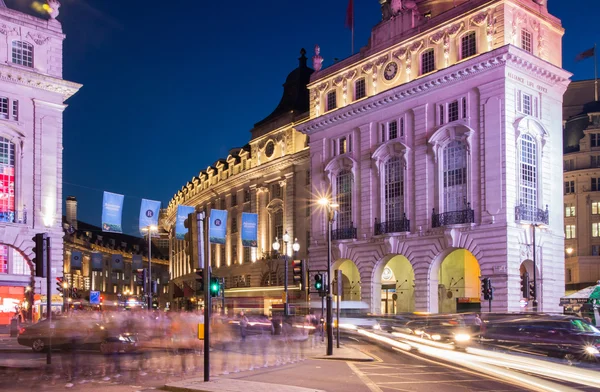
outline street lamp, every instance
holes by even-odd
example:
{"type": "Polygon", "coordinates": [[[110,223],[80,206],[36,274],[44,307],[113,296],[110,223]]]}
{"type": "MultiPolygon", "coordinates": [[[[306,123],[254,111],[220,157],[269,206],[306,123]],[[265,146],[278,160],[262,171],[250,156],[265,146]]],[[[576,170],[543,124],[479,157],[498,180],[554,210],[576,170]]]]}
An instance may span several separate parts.
{"type": "Polygon", "coordinates": [[[152,309],[152,294],[153,296],[152,290],[153,290],[152,286],[151,263],[151,244],[152,232],[158,232],[158,227],[154,225],[150,225],[143,228],[142,231],[147,232],[148,238],[148,280],[149,286],[148,284],[147,302],[148,310],[152,309]]]}
{"type": "MultiPolygon", "coordinates": [[[[283,251],[284,261],[284,291],[285,295],[284,308],[284,315],[285,317],[289,316],[288,286],[288,262],[289,264],[288,255],[288,244],[290,241],[290,237],[286,230],[282,238],[284,245],[283,251]]],[[[274,251],[278,253],[281,247],[280,241],[277,236],[272,246],[274,251]]],[[[292,247],[292,248],[295,253],[299,251],[300,247],[296,237],[292,247]]]]}
{"type": "Polygon", "coordinates": [[[320,205],[326,208],[328,224],[327,237],[327,287],[326,294],[327,292],[326,306],[327,312],[326,316],[327,336],[327,350],[326,355],[333,355],[333,333],[332,296],[331,283],[332,283],[331,258],[332,225],[335,217],[335,212],[339,205],[330,201],[328,198],[322,198],[317,201],[320,205]]]}

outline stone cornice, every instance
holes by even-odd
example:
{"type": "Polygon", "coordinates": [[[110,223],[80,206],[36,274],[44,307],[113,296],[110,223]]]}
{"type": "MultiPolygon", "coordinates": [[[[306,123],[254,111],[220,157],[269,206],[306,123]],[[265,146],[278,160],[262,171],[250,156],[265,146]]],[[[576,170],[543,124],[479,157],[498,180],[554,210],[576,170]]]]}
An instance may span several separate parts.
{"type": "Polygon", "coordinates": [[[553,65],[535,57],[524,51],[511,45],[507,45],[492,51],[487,52],[469,60],[458,63],[435,73],[412,81],[332,112],[312,119],[303,124],[297,126],[298,131],[310,135],[335,124],[363,116],[372,110],[380,109],[408,98],[413,98],[425,94],[442,85],[455,84],[488,70],[509,64],[519,66],[522,71],[551,84],[563,83],[567,81],[571,74],[553,65]]]}
{"type": "Polygon", "coordinates": [[[66,100],[76,93],[83,85],[76,83],[40,74],[23,69],[0,64],[0,80],[8,81],[12,83],[19,84],[59,94],[63,97],[63,101],[66,100]]]}

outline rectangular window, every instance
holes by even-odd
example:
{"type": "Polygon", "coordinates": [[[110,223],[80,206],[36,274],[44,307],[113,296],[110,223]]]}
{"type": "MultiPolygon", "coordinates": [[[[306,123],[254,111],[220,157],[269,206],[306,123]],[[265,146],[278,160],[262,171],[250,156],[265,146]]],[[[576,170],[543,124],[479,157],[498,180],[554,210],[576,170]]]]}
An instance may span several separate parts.
{"type": "Polygon", "coordinates": [[[389,140],[394,139],[398,137],[398,129],[397,122],[395,121],[391,121],[388,125],[388,138],[389,140]]]}
{"type": "Polygon", "coordinates": [[[440,125],[444,124],[445,120],[444,111],[444,105],[442,104],[443,105],[439,105],[439,125],[440,125]]]}
{"type": "Polygon", "coordinates": [[[599,256],[600,254],[600,245],[592,245],[592,256],[599,256]]]}
{"type": "Polygon", "coordinates": [[[33,67],[33,46],[27,42],[19,41],[12,41],[12,63],[29,67],[33,67]]]}
{"type": "Polygon", "coordinates": [[[575,225],[566,225],[565,228],[565,233],[566,239],[575,239],[576,237],[576,229],[575,225]]]}
{"type": "Polygon", "coordinates": [[[238,261],[237,244],[237,240],[236,238],[232,238],[231,243],[231,260],[230,264],[233,265],[237,263],[238,261]]]}
{"type": "Polygon", "coordinates": [[[347,142],[347,138],[345,137],[343,137],[338,140],[338,150],[340,155],[343,154],[345,154],[347,151],[347,146],[348,148],[347,142]]]}
{"type": "Polygon", "coordinates": [[[599,237],[599,223],[592,223],[592,237],[596,238],[599,237]]]}
{"type": "Polygon", "coordinates": [[[226,210],[226,201],[225,199],[221,199],[220,204],[220,209],[222,210],[226,210]]]}
{"type": "Polygon", "coordinates": [[[336,109],[337,105],[337,101],[336,92],[334,91],[332,91],[327,94],[327,98],[326,105],[327,103],[326,110],[328,111],[336,109]]]}
{"type": "Polygon", "coordinates": [[[592,202],[591,205],[592,208],[591,209],[592,215],[595,215],[599,214],[600,206],[600,202],[592,202]]]}
{"type": "Polygon", "coordinates": [[[566,276],[566,282],[571,282],[572,280],[572,271],[571,269],[567,269],[566,276]]]}
{"type": "Polygon", "coordinates": [[[476,34],[473,30],[463,36],[461,40],[461,58],[464,59],[476,55],[476,34]]]}
{"type": "Polygon", "coordinates": [[[590,146],[593,147],[599,147],[600,145],[600,134],[590,134],[590,146]]]}
{"type": "Polygon", "coordinates": [[[382,143],[386,141],[385,134],[386,132],[385,128],[385,124],[381,124],[381,141],[382,143]]]}
{"type": "Polygon", "coordinates": [[[0,118],[7,119],[9,118],[9,102],[8,98],[4,97],[0,97],[0,118]]]}
{"type": "Polygon", "coordinates": [[[575,215],[575,206],[566,205],[565,208],[565,217],[574,217],[575,215]]]}
{"type": "Polygon", "coordinates": [[[251,248],[249,247],[244,247],[243,250],[243,261],[244,263],[248,263],[251,262],[251,248]]]}
{"type": "Polygon", "coordinates": [[[244,203],[250,202],[251,200],[251,194],[250,190],[245,190],[244,193],[244,203]]]}
{"type": "Polygon", "coordinates": [[[357,80],[355,84],[355,100],[363,99],[366,95],[366,86],[365,79],[363,78],[358,80],[357,80]]]}
{"type": "Polygon", "coordinates": [[[235,193],[234,192],[231,196],[231,206],[236,206],[237,204],[237,194],[235,193]]]}
{"type": "Polygon", "coordinates": [[[521,32],[521,48],[526,51],[530,53],[532,53],[532,34],[527,30],[523,29],[521,32]]]}
{"type": "Polygon", "coordinates": [[[19,107],[19,101],[17,100],[13,100],[12,103],[12,120],[17,121],[18,121],[19,115],[18,117],[19,107]]]}
{"type": "Polygon", "coordinates": [[[430,49],[422,53],[421,58],[421,74],[423,75],[434,71],[435,69],[435,61],[434,50],[430,49]]]}
{"type": "Polygon", "coordinates": [[[405,123],[404,118],[401,118],[400,121],[400,137],[404,137],[405,135],[405,123]]]}
{"type": "Polygon", "coordinates": [[[466,97],[463,97],[462,100],[462,118],[465,119],[467,118],[467,101],[466,97]]]}
{"type": "MultiPolygon", "coordinates": [[[[564,181],[565,190],[565,194],[570,194],[575,192],[574,181],[566,181],[565,183],[564,181]]],[[[594,180],[593,178],[592,180],[594,180]]]]}
{"type": "Polygon", "coordinates": [[[449,118],[449,122],[456,121],[459,119],[459,106],[458,101],[454,101],[449,104],[448,113],[449,118]]]}
{"type": "Polygon", "coordinates": [[[532,97],[531,95],[522,93],[521,95],[522,97],[522,113],[527,115],[531,115],[532,113],[532,97]]]}
{"type": "Polygon", "coordinates": [[[272,200],[274,198],[281,198],[281,186],[277,183],[275,183],[271,185],[272,200]]]}
{"type": "MultiPolygon", "coordinates": [[[[564,170],[567,171],[571,171],[576,169],[575,165],[575,161],[574,159],[564,160],[564,170]]],[[[598,160],[598,163],[600,163],[600,160],[598,160]]]]}
{"type": "Polygon", "coordinates": [[[231,222],[231,233],[236,233],[238,232],[237,223],[237,219],[236,217],[232,217],[231,222]]]}
{"type": "MultiPolygon", "coordinates": [[[[598,178],[592,178],[591,181],[591,191],[597,191],[599,190],[600,182],[598,178]]],[[[574,193],[573,191],[572,193],[574,193]]]]}

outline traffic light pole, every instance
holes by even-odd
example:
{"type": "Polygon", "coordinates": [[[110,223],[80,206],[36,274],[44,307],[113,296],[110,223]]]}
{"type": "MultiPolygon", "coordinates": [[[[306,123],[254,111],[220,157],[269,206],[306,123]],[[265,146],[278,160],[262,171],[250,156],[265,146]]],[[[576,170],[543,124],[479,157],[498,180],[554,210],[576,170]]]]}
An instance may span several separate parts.
{"type": "Polygon", "coordinates": [[[532,224],[533,232],[533,288],[534,286],[533,295],[533,311],[536,312],[538,311],[537,290],[537,278],[536,255],[536,224],[532,224]]]}
{"type": "MultiPolygon", "coordinates": [[[[51,294],[51,242],[49,236],[45,240],[45,249],[47,256],[47,278],[46,276],[47,284],[47,318],[50,328],[52,328],[52,314],[51,307],[52,303],[51,294]]],[[[49,333],[48,346],[46,360],[47,365],[51,365],[51,358],[52,346],[51,341],[52,337],[52,333],[49,333]]]]}
{"type": "Polygon", "coordinates": [[[150,310],[152,309],[152,295],[153,297],[152,288],[151,263],[151,228],[152,227],[148,226],[148,289],[146,292],[148,296],[147,300],[147,309],[150,310]]]}
{"type": "Polygon", "coordinates": [[[332,218],[333,211],[328,207],[328,230],[327,253],[327,297],[326,301],[327,313],[326,325],[327,331],[327,350],[326,355],[330,356],[333,355],[333,330],[332,299],[332,289],[331,285],[332,281],[331,251],[332,231],[332,218]]]}
{"type": "Polygon", "coordinates": [[[204,274],[204,337],[204,381],[206,382],[210,381],[210,338],[211,302],[210,281],[211,283],[211,272],[210,268],[211,264],[210,239],[209,236],[208,216],[201,212],[197,212],[196,215],[199,241],[198,252],[205,252],[205,258],[198,256],[199,264],[204,258],[205,262],[204,265],[199,266],[203,268],[204,274]],[[203,227],[203,231],[199,230],[203,227]]]}

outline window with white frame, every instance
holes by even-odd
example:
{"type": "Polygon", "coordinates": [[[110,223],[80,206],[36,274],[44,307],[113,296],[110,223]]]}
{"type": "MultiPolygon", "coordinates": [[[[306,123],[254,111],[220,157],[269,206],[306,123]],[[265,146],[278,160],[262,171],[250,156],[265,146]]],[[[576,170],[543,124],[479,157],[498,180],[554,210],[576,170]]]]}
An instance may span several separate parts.
{"type": "Polygon", "coordinates": [[[532,53],[532,33],[525,29],[522,29],[521,34],[521,48],[526,51],[530,53],[532,53]]]}
{"type": "Polygon", "coordinates": [[[575,206],[571,205],[565,205],[565,217],[572,217],[576,216],[575,213],[575,206]]]}
{"type": "Polygon", "coordinates": [[[398,157],[392,157],[385,163],[384,168],[385,181],[384,188],[385,221],[389,222],[399,221],[403,218],[404,208],[404,167],[402,160],[398,157]]]}
{"type": "Polygon", "coordinates": [[[28,67],[33,67],[33,46],[26,42],[20,41],[12,41],[12,63],[28,67]]]}
{"type": "Polygon", "coordinates": [[[0,274],[8,274],[9,258],[9,247],[6,245],[0,245],[0,274]]]}
{"type": "Polygon", "coordinates": [[[475,55],[477,51],[476,48],[476,32],[472,31],[465,34],[461,39],[461,59],[465,59],[475,55]]]}
{"type": "Polygon", "coordinates": [[[28,275],[31,273],[31,269],[22,255],[17,250],[13,248],[11,254],[12,252],[11,270],[11,274],[16,275],[28,275]]]}
{"type": "Polygon", "coordinates": [[[404,118],[401,118],[400,121],[400,137],[404,137],[405,135],[405,123],[404,118]]]}
{"type": "Polygon", "coordinates": [[[9,118],[9,99],[5,97],[0,97],[0,118],[7,119],[9,118]]]}
{"type": "Polygon", "coordinates": [[[566,225],[565,228],[565,235],[566,239],[575,239],[576,237],[576,226],[574,225],[566,225]]]}
{"type": "Polygon", "coordinates": [[[565,181],[564,184],[564,194],[570,194],[575,193],[575,181],[565,181]]]}
{"type": "Polygon", "coordinates": [[[353,173],[349,170],[341,170],[336,177],[336,201],[338,205],[338,212],[336,224],[338,229],[344,229],[351,228],[353,223],[352,218],[352,200],[353,178],[353,173]]]}
{"type": "Polygon", "coordinates": [[[599,237],[599,223],[592,223],[592,237],[596,238],[599,237]]]}
{"type": "Polygon", "coordinates": [[[451,102],[448,106],[448,120],[449,122],[456,121],[459,119],[459,106],[458,101],[453,101],[455,102],[451,102]]]}
{"type": "Polygon", "coordinates": [[[600,147],[600,134],[595,133],[591,133],[593,134],[590,134],[590,147],[600,147]]]}
{"type": "Polygon", "coordinates": [[[0,222],[14,222],[15,218],[15,144],[3,137],[0,137],[0,222]]]}
{"type": "Polygon", "coordinates": [[[388,127],[388,140],[395,139],[398,137],[398,125],[396,120],[389,122],[388,127]]]}
{"type": "Polygon", "coordinates": [[[19,101],[17,100],[13,100],[12,103],[12,120],[17,121],[18,121],[19,117],[19,101]]]}
{"type": "Polygon", "coordinates": [[[538,97],[532,95],[519,90],[517,93],[517,111],[523,114],[535,117],[539,117],[538,106],[538,97]]]}
{"type": "Polygon", "coordinates": [[[466,145],[461,141],[457,140],[453,140],[444,147],[443,154],[443,166],[442,170],[443,176],[443,204],[444,212],[448,212],[464,210],[467,200],[467,154],[466,145]]]}
{"type": "Polygon", "coordinates": [[[533,219],[538,206],[537,171],[537,145],[535,139],[529,134],[523,134],[520,136],[519,149],[519,168],[520,172],[519,181],[519,192],[520,204],[524,209],[525,214],[530,216],[526,216],[528,221],[533,219]]]}
{"type": "Polygon", "coordinates": [[[591,211],[592,215],[596,215],[599,214],[600,208],[600,202],[592,202],[591,205],[591,211]]]}
{"type": "Polygon", "coordinates": [[[355,100],[363,99],[366,95],[366,85],[365,78],[361,78],[356,81],[355,86],[355,100]]]}
{"type": "Polygon", "coordinates": [[[421,74],[423,75],[434,71],[435,69],[435,59],[434,50],[432,49],[428,49],[421,54],[421,74]]]}
{"type": "MultiPolygon", "coordinates": [[[[600,178],[591,178],[591,191],[599,191],[600,189],[600,178]]],[[[574,188],[572,187],[573,188],[571,192],[569,193],[574,193],[574,188]]],[[[570,181],[573,183],[574,183],[574,181],[570,181]]]]}
{"type": "Polygon", "coordinates": [[[346,137],[342,137],[338,139],[338,151],[340,155],[343,154],[345,154],[348,150],[348,141],[346,137]]]}
{"type": "Polygon", "coordinates": [[[336,109],[337,105],[337,98],[336,91],[330,91],[327,95],[326,106],[326,110],[328,111],[336,109]]]}

